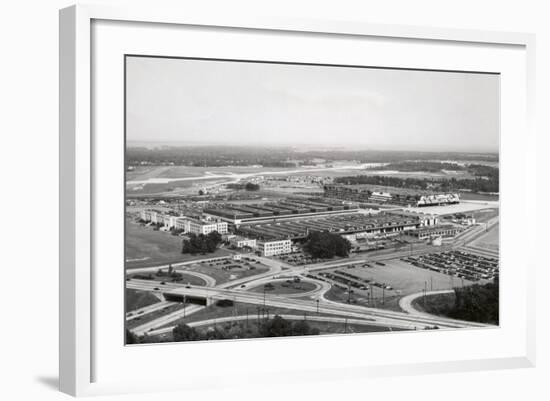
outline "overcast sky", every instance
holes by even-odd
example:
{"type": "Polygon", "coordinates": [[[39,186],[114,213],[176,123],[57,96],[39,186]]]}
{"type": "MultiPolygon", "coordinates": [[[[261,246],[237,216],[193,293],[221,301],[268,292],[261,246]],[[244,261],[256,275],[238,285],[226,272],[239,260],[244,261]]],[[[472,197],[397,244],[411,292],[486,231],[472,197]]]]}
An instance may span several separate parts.
{"type": "Polygon", "coordinates": [[[296,145],[337,146],[391,150],[498,151],[499,135],[499,76],[483,74],[295,65],[135,57],[128,57],[127,62],[127,139],[130,143],[135,141],[204,144],[296,145]]]}

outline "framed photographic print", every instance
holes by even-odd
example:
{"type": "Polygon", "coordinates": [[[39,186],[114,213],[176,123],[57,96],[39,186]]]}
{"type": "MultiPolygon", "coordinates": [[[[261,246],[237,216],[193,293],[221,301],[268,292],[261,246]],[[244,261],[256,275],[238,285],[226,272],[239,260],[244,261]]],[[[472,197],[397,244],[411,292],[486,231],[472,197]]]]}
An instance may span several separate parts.
{"type": "Polygon", "coordinates": [[[61,254],[60,271],[60,390],[75,395],[230,386],[243,374],[259,383],[273,377],[288,381],[446,371],[531,366],[534,362],[532,255],[529,239],[516,233],[532,228],[534,211],[529,196],[534,168],[534,136],[529,127],[534,78],[532,35],[372,25],[366,23],[236,18],[85,6],[77,6],[60,11],[61,254]],[[338,360],[323,358],[326,352],[341,354],[338,360]]]}

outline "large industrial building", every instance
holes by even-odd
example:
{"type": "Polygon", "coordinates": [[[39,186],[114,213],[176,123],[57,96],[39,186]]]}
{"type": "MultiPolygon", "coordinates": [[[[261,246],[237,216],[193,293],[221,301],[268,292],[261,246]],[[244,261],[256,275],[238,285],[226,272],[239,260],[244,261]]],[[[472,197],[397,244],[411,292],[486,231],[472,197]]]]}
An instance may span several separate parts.
{"type": "Polygon", "coordinates": [[[431,239],[440,237],[441,238],[447,238],[455,236],[463,230],[463,228],[448,224],[446,225],[442,225],[431,227],[422,227],[416,230],[406,233],[412,236],[421,240],[431,239]]]}
{"type": "Polygon", "coordinates": [[[238,233],[244,236],[261,240],[288,239],[297,240],[305,238],[311,231],[324,231],[341,234],[363,233],[367,236],[384,235],[391,235],[420,227],[423,223],[420,215],[397,215],[386,213],[371,214],[358,212],[341,215],[308,217],[292,220],[274,221],[240,225],[237,229],[238,233]]]}
{"type": "Polygon", "coordinates": [[[288,198],[282,201],[259,204],[238,205],[229,203],[214,207],[204,208],[204,214],[213,218],[217,218],[237,226],[248,223],[256,223],[269,221],[307,217],[320,216],[337,215],[349,213],[357,210],[359,206],[339,201],[335,201],[322,198],[310,198],[306,199],[296,198],[288,198]]]}
{"type": "Polygon", "coordinates": [[[198,219],[190,217],[184,217],[169,215],[153,210],[142,210],[140,213],[141,220],[155,224],[162,224],[167,229],[174,229],[181,230],[185,233],[198,234],[208,234],[211,232],[216,231],[221,234],[228,234],[228,223],[226,222],[212,219],[198,219]]]}
{"type": "Polygon", "coordinates": [[[177,224],[176,228],[182,229],[184,233],[189,233],[198,235],[201,234],[206,235],[212,232],[216,231],[221,234],[228,234],[228,226],[227,222],[216,221],[200,220],[187,217],[177,219],[177,224]]]}

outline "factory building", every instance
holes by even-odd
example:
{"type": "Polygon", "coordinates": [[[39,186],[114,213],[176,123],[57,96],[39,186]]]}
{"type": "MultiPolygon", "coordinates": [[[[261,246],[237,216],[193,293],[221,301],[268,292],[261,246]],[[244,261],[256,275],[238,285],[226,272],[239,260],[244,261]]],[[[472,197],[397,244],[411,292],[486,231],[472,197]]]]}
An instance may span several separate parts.
{"type": "Polygon", "coordinates": [[[454,237],[464,229],[453,225],[439,225],[441,226],[427,227],[422,227],[416,230],[408,231],[407,234],[419,239],[420,240],[431,239],[439,237],[446,238],[454,237]]]}
{"type": "Polygon", "coordinates": [[[259,241],[257,242],[258,250],[262,256],[271,256],[284,254],[291,253],[292,249],[291,239],[281,239],[283,240],[259,241]]]}
{"type": "Polygon", "coordinates": [[[223,235],[228,233],[228,226],[227,222],[216,221],[200,220],[187,217],[183,217],[176,220],[175,228],[181,230],[185,233],[195,234],[197,235],[201,234],[206,235],[214,231],[216,231],[223,235]]]}
{"type": "Polygon", "coordinates": [[[215,207],[204,208],[204,215],[209,216],[216,219],[220,219],[236,226],[248,223],[255,223],[304,217],[327,216],[345,214],[358,210],[358,206],[349,204],[339,201],[333,201],[322,198],[288,198],[282,201],[260,204],[237,205],[228,203],[215,207]]]}
{"type": "Polygon", "coordinates": [[[229,239],[230,244],[235,246],[238,248],[245,248],[243,247],[255,248],[257,244],[257,243],[256,239],[244,238],[246,237],[239,236],[235,236],[229,239]]]}

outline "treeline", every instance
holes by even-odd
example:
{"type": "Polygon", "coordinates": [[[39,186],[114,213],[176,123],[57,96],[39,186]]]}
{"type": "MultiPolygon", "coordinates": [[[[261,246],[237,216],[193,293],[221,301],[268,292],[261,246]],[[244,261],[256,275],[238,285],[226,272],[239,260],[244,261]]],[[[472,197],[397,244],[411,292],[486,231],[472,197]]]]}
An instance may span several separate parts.
{"type": "Polygon", "coordinates": [[[349,241],[341,236],[340,235],[327,232],[318,232],[317,231],[309,233],[303,248],[303,249],[313,257],[316,258],[333,258],[334,256],[347,257],[351,249],[351,245],[349,241]]]}
{"type": "Polygon", "coordinates": [[[499,192],[499,188],[498,169],[489,176],[484,176],[483,178],[467,179],[458,179],[454,178],[446,179],[424,178],[405,178],[389,176],[369,175],[338,177],[333,182],[351,185],[364,184],[402,188],[423,190],[434,189],[443,192],[457,192],[461,190],[467,190],[473,192],[499,192]]]}
{"type": "Polygon", "coordinates": [[[182,253],[187,254],[195,254],[200,253],[202,254],[215,252],[218,246],[222,241],[222,236],[216,230],[206,235],[202,234],[197,235],[195,234],[189,234],[189,238],[183,240],[182,247],[182,253]]]}
{"type": "Polygon", "coordinates": [[[245,183],[232,183],[226,184],[226,187],[230,189],[238,190],[257,191],[260,189],[260,185],[254,183],[249,182],[245,183]]]}
{"type": "Polygon", "coordinates": [[[499,282],[497,277],[493,282],[483,285],[476,284],[460,288],[455,288],[455,301],[453,307],[448,314],[449,317],[462,320],[486,323],[498,325],[499,321],[499,282]]]}
{"type": "Polygon", "coordinates": [[[439,172],[443,170],[456,171],[461,171],[466,170],[466,167],[455,163],[442,162],[426,161],[404,161],[406,162],[391,163],[385,166],[384,165],[384,169],[401,171],[402,172],[414,172],[418,171],[433,172],[439,172]]]}
{"type": "Polygon", "coordinates": [[[311,165],[315,159],[322,159],[328,162],[353,160],[365,163],[388,162],[401,162],[409,160],[463,160],[498,161],[498,154],[494,153],[427,152],[400,151],[350,150],[312,150],[304,151],[289,147],[257,147],[235,146],[165,146],[156,148],[138,147],[128,147],[126,154],[128,166],[135,166],[143,163],[151,165],[178,165],[208,167],[239,166],[260,165],[267,167],[294,167],[298,165],[311,165]]]}
{"type": "Polygon", "coordinates": [[[482,285],[478,284],[453,289],[455,294],[440,294],[427,296],[425,301],[421,299],[415,301],[425,312],[461,320],[499,325],[499,282],[497,277],[493,282],[482,285]]]}
{"type": "Polygon", "coordinates": [[[186,324],[178,324],[172,331],[172,339],[160,338],[156,336],[144,336],[138,337],[126,329],[126,344],[136,344],[166,342],[172,341],[176,342],[233,339],[275,337],[316,335],[320,334],[319,329],[310,326],[307,320],[291,321],[277,315],[270,319],[263,319],[258,320],[254,319],[250,324],[243,322],[233,322],[204,330],[197,329],[186,324]]]}

